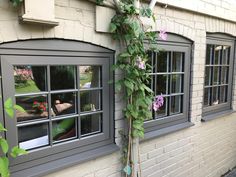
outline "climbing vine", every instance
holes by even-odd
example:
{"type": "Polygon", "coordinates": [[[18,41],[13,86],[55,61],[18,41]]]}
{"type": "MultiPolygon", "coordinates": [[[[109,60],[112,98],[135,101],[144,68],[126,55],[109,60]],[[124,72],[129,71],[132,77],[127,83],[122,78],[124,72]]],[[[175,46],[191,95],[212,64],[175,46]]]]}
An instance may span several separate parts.
{"type": "MultiPolygon", "coordinates": [[[[144,121],[152,117],[152,108],[156,111],[162,106],[164,101],[161,95],[154,98],[153,92],[149,86],[151,78],[149,74],[152,70],[152,68],[148,62],[148,52],[156,49],[155,43],[156,37],[156,32],[147,31],[146,27],[142,23],[140,16],[142,16],[155,19],[151,9],[146,7],[139,9],[136,8],[134,4],[134,0],[121,0],[116,14],[112,19],[110,27],[114,39],[120,41],[125,46],[121,53],[118,55],[116,64],[113,67],[114,70],[121,70],[124,75],[122,79],[115,81],[116,91],[120,91],[123,88],[126,101],[126,106],[123,111],[128,123],[128,133],[123,135],[123,139],[126,139],[127,141],[124,151],[124,171],[127,175],[138,176],[132,172],[133,167],[132,156],[132,151],[133,139],[138,138],[144,138],[144,121]]],[[[162,32],[163,39],[166,32],[162,32]]]]}

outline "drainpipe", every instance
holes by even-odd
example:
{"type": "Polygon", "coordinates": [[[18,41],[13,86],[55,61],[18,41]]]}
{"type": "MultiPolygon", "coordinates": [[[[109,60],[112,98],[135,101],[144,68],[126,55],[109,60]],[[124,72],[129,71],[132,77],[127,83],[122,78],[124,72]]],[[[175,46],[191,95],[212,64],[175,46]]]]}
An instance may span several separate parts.
{"type": "Polygon", "coordinates": [[[156,3],[157,3],[157,0],[151,0],[150,5],[149,3],[149,7],[152,11],[153,9],[154,8],[156,3]]]}

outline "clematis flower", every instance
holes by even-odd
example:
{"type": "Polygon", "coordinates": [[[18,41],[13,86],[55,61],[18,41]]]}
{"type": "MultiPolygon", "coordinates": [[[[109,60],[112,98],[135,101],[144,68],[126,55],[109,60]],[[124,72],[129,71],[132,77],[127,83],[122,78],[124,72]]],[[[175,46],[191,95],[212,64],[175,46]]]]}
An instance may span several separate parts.
{"type": "Polygon", "coordinates": [[[163,40],[167,40],[167,35],[166,30],[160,30],[159,37],[163,40]]]}
{"type": "Polygon", "coordinates": [[[153,102],[153,109],[154,111],[158,111],[163,105],[164,103],[164,99],[162,95],[157,95],[159,96],[156,96],[153,102]]]}
{"type": "Polygon", "coordinates": [[[145,69],[146,66],[144,61],[142,61],[142,60],[139,56],[137,60],[136,61],[136,66],[137,64],[138,68],[143,69],[145,69]]]}

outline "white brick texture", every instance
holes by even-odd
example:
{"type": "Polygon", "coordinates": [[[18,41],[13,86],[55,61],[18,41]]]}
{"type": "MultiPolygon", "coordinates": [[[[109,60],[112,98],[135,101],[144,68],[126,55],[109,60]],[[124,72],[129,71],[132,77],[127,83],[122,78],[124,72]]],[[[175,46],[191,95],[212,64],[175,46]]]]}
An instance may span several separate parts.
{"type": "MultiPolygon", "coordinates": [[[[195,123],[195,126],[141,143],[140,150],[141,166],[143,177],[219,177],[230,169],[236,166],[236,114],[232,114],[218,119],[203,123],[201,122],[203,97],[204,72],[206,37],[206,32],[218,32],[236,36],[236,22],[232,22],[236,19],[236,13],[235,2],[228,0],[185,0],[184,3],[179,0],[163,0],[162,2],[189,9],[190,11],[181,10],[170,5],[166,9],[158,5],[154,10],[157,17],[157,21],[154,30],[166,29],[169,32],[181,35],[193,41],[193,53],[191,70],[190,109],[189,113],[191,122],[195,123]],[[213,17],[223,13],[225,14],[221,19],[213,17]],[[223,20],[222,18],[228,18],[228,20],[223,20]],[[208,13],[211,16],[203,15],[208,13]]],[[[6,0],[0,0],[0,43],[22,40],[40,38],[51,38],[70,39],[88,42],[115,50],[118,52],[120,48],[119,44],[112,40],[109,34],[95,33],[95,5],[85,0],[56,0],[55,5],[55,14],[56,18],[59,22],[59,26],[55,27],[48,27],[37,25],[21,24],[18,20],[17,10],[6,0]]],[[[77,177],[121,177],[121,172],[120,153],[118,152],[96,159],[47,175],[46,177],[62,177],[66,176],[77,177]]],[[[120,139],[118,131],[124,127],[123,114],[122,110],[124,103],[119,93],[115,97],[115,115],[116,141],[119,145],[120,139]]],[[[235,75],[233,87],[233,107],[236,111],[236,98],[235,75]]],[[[116,78],[121,77],[120,73],[116,73],[116,78]]]]}

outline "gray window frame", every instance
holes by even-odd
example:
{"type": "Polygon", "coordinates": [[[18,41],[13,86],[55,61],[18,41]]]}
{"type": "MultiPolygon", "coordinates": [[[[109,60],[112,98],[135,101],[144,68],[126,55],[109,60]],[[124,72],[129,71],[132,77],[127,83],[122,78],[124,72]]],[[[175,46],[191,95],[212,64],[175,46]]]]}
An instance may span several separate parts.
{"type": "MultiPolygon", "coordinates": [[[[228,88],[227,95],[228,99],[226,103],[215,105],[205,107],[203,102],[203,116],[202,120],[207,121],[205,120],[210,120],[218,117],[217,114],[223,114],[227,112],[231,112],[232,106],[232,94],[233,74],[234,63],[235,43],[235,38],[232,37],[228,35],[219,33],[207,33],[206,42],[206,51],[207,49],[207,44],[218,45],[224,45],[231,46],[230,55],[229,65],[228,82],[228,88]]],[[[204,91],[203,97],[203,101],[204,103],[205,89],[205,76],[204,79],[204,88],[203,93],[204,91]]],[[[204,69],[204,77],[205,75],[206,69],[204,69]]],[[[206,60],[206,54],[205,56],[205,62],[206,60]]]]}
{"type": "MultiPolygon", "coordinates": [[[[79,163],[117,150],[118,149],[114,142],[114,93],[112,84],[109,85],[107,81],[113,79],[113,75],[111,71],[111,67],[114,61],[114,51],[98,46],[83,42],[54,39],[49,40],[34,40],[13,42],[0,45],[0,54],[2,73],[3,72],[1,85],[3,96],[3,101],[10,97],[14,99],[15,90],[14,89],[14,80],[12,72],[13,65],[28,65],[32,64],[43,65],[47,64],[86,65],[102,65],[103,87],[103,114],[102,118],[103,124],[103,129],[102,133],[97,134],[90,136],[61,143],[52,147],[43,147],[32,151],[26,156],[21,156],[16,159],[10,158],[10,167],[12,176],[34,176],[34,174],[46,174],[57,169],[79,163]],[[79,159],[75,159],[76,155],[79,159]]],[[[9,119],[7,114],[4,114],[1,109],[1,121],[4,122],[8,131],[5,136],[9,142],[10,147],[17,145],[17,138],[16,119],[9,119]]]]}
{"type": "Polygon", "coordinates": [[[161,50],[175,52],[183,52],[185,56],[184,65],[184,80],[183,93],[184,91],[183,98],[183,111],[181,114],[171,115],[167,117],[146,121],[144,124],[145,132],[145,139],[148,139],[163,135],[164,134],[170,133],[181,129],[189,127],[193,125],[190,121],[189,118],[189,111],[190,89],[190,84],[191,72],[190,74],[191,66],[191,58],[192,46],[192,41],[189,40],[181,36],[170,33],[168,33],[168,39],[165,41],[158,39],[156,40],[156,44],[158,45],[161,50]]]}

